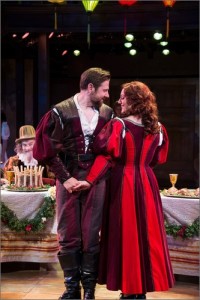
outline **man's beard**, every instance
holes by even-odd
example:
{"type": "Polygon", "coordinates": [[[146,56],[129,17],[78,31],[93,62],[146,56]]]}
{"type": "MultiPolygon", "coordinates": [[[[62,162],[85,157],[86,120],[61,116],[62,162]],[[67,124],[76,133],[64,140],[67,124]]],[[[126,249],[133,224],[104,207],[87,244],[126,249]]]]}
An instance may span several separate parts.
{"type": "Polygon", "coordinates": [[[107,98],[100,99],[94,96],[96,95],[94,93],[93,96],[91,98],[91,102],[94,108],[99,109],[103,104],[106,99],[107,98]]]}
{"type": "Polygon", "coordinates": [[[29,152],[25,152],[18,154],[20,160],[26,165],[30,163],[33,158],[33,152],[31,151],[27,151],[29,152]]]}
{"type": "Polygon", "coordinates": [[[99,110],[99,109],[102,105],[104,101],[103,100],[97,101],[93,101],[92,99],[91,103],[92,102],[94,108],[98,110],[99,110]]]}

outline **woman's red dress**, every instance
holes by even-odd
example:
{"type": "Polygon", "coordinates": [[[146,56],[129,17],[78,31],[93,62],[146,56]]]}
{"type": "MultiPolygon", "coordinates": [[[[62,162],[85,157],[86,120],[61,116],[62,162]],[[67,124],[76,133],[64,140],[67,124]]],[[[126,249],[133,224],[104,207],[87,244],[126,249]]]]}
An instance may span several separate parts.
{"type": "Polygon", "coordinates": [[[99,284],[106,284],[109,290],[120,290],[126,294],[140,294],[155,291],[165,291],[174,285],[174,279],[166,238],[161,200],[157,181],[152,168],[158,163],[163,163],[166,161],[168,149],[168,139],[166,131],[163,125],[160,126],[163,133],[162,143],[159,147],[160,134],[148,135],[144,138],[144,130],[143,126],[123,118],[125,124],[126,132],[124,139],[122,135],[124,128],[123,124],[117,119],[113,119],[106,125],[96,139],[94,145],[95,151],[99,154],[87,178],[88,181],[94,183],[107,173],[108,169],[111,169],[109,189],[105,203],[104,216],[101,235],[101,248],[99,278],[99,284]]]}

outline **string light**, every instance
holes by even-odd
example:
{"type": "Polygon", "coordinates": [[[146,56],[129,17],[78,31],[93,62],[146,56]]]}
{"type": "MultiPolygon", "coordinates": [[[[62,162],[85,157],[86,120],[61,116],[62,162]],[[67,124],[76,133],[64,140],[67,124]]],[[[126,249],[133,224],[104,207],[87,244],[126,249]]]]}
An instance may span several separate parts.
{"type": "Polygon", "coordinates": [[[165,46],[169,44],[168,43],[167,41],[161,41],[160,44],[161,46],[165,46]]]}
{"type": "Polygon", "coordinates": [[[80,54],[80,50],[74,50],[73,52],[75,56],[79,56],[80,54]]]}
{"type": "Polygon", "coordinates": [[[132,43],[128,42],[125,42],[124,45],[127,49],[128,48],[132,47],[132,43]]]}
{"type": "Polygon", "coordinates": [[[28,31],[27,33],[25,33],[22,37],[22,39],[24,39],[28,37],[29,35],[28,31]]]}
{"type": "Polygon", "coordinates": [[[66,55],[68,52],[69,51],[65,50],[62,52],[62,56],[66,55]]]}
{"type": "Polygon", "coordinates": [[[52,38],[54,34],[54,32],[52,32],[49,34],[49,38],[52,38]]]}
{"type": "Polygon", "coordinates": [[[165,49],[161,52],[165,55],[169,55],[170,54],[170,50],[169,49],[165,49]]]}
{"type": "Polygon", "coordinates": [[[129,52],[129,54],[133,56],[136,55],[137,52],[136,49],[131,49],[129,52]]]}
{"type": "Polygon", "coordinates": [[[162,39],[162,33],[158,32],[155,32],[153,36],[155,40],[159,40],[162,39]]]}
{"type": "Polygon", "coordinates": [[[126,34],[125,37],[126,40],[130,42],[134,40],[134,38],[133,34],[126,34]]]}

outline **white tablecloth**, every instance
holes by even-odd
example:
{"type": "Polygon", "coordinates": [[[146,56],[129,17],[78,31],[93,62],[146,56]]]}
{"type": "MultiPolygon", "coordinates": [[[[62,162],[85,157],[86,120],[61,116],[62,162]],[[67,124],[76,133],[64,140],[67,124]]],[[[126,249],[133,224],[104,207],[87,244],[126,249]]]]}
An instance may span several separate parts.
{"type": "MultiPolygon", "coordinates": [[[[48,263],[46,262],[57,262],[58,243],[57,239],[56,230],[57,225],[55,217],[47,221],[46,227],[43,231],[34,234],[30,233],[26,234],[13,232],[9,230],[6,226],[2,225],[1,232],[1,262],[19,261],[48,263]]],[[[195,238],[183,240],[180,238],[175,239],[171,236],[167,236],[168,243],[173,269],[175,274],[191,275],[195,276],[199,276],[199,238],[195,238]]],[[[191,199],[181,198],[165,197],[161,195],[162,204],[165,217],[170,224],[190,225],[199,215],[199,199],[191,199]]],[[[45,192],[12,192],[1,190],[1,201],[5,203],[11,210],[13,210],[19,219],[26,218],[33,218],[44,201],[45,192]]]]}
{"type": "Polygon", "coordinates": [[[167,197],[162,195],[161,198],[165,216],[169,224],[186,225],[191,225],[194,221],[199,215],[199,199],[191,198],[183,198],[167,197]]]}
{"type": "MultiPolygon", "coordinates": [[[[41,262],[45,263],[52,262],[57,262],[58,243],[56,231],[57,229],[56,217],[47,220],[45,228],[41,231],[37,233],[17,233],[9,229],[9,228],[2,224],[1,231],[1,262],[19,261],[32,262],[41,262]]],[[[1,201],[10,209],[14,212],[19,219],[27,218],[29,219],[34,218],[44,201],[44,197],[47,192],[46,191],[40,192],[17,192],[1,190],[1,201]]]]}
{"type": "MultiPolygon", "coordinates": [[[[174,273],[177,274],[187,275],[194,276],[199,276],[199,237],[196,237],[183,240],[183,239],[179,237],[175,239],[171,236],[167,236],[167,240],[170,253],[170,256],[174,273]]],[[[191,225],[194,221],[199,215],[199,199],[189,198],[184,198],[168,197],[161,195],[163,210],[165,218],[169,224],[184,225],[191,225]]]]}

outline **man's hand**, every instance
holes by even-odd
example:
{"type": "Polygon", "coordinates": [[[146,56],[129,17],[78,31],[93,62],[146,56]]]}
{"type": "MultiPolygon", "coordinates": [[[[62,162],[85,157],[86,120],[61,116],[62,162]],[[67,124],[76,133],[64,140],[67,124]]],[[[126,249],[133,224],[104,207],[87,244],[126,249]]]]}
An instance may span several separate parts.
{"type": "Polygon", "coordinates": [[[73,177],[70,178],[63,183],[64,186],[70,194],[71,193],[74,191],[74,187],[78,184],[79,184],[79,181],[73,177]]]}
{"type": "Polygon", "coordinates": [[[78,183],[73,189],[73,191],[80,191],[89,189],[91,186],[92,185],[88,182],[84,180],[85,181],[78,181],[78,183]]]}

